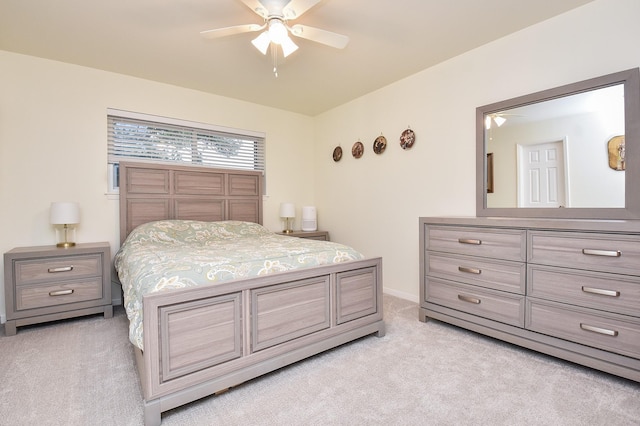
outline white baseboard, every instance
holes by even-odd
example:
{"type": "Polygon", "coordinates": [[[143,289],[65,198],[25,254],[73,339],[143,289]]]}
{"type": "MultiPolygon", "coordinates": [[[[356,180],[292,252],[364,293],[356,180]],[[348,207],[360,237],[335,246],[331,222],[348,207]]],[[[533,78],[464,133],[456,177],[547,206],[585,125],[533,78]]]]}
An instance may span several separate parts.
{"type": "Polygon", "coordinates": [[[388,288],[384,287],[383,290],[384,293],[406,300],[416,303],[419,303],[419,296],[388,288]]]}
{"type": "Polygon", "coordinates": [[[4,324],[6,321],[6,316],[7,315],[3,314],[1,315],[0,316],[0,324],[4,324]]]}

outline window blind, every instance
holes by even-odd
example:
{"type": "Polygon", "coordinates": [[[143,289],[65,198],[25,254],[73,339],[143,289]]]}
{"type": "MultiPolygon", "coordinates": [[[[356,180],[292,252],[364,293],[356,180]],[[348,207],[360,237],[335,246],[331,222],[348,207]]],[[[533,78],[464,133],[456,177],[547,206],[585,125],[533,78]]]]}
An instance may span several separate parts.
{"type": "Polygon", "coordinates": [[[263,134],[186,121],[115,110],[108,110],[108,161],[111,168],[123,160],[177,163],[219,168],[265,171],[265,139],[263,134]]]}

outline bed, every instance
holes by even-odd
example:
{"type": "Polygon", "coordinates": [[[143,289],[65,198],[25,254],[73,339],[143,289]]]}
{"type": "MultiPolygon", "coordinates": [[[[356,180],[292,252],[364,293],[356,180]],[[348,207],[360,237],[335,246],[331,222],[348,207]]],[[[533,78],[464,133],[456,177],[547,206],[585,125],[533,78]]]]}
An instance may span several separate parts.
{"type": "Polygon", "coordinates": [[[120,166],[120,213],[121,245],[115,263],[125,296],[125,305],[130,321],[129,337],[134,347],[144,400],[145,425],[159,425],[163,412],[221,391],[321,352],[370,334],[383,336],[385,332],[382,308],[382,258],[366,258],[351,248],[335,243],[307,240],[274,234],[262,226],[262,175],[256,172],[122,162],[120,166]],[[256,262],[254,253],[264,251],[256,262]]]}

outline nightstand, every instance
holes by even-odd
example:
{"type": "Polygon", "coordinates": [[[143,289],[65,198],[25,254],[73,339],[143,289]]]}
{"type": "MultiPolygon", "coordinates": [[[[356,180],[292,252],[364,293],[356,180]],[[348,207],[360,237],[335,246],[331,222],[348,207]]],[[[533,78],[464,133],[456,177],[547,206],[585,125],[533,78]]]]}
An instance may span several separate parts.
{"type": "Polygon", "coordinates": [[[290,233],[279,232],[276,234],[282,235],[303,238],[318,240],[329,241],[329,235],[328,231],[293,231],[290,233]]]}
{"type": "Polygon", "coordinates": [[[7,315],[5,330],[6,335],[15,335],[19,326],[92,314],[103,313],[105,318],[113,317],[111,294],[110,267],[110,247],[108,243],[99,243],[79,244],[69,248],[58,248],[54,246],[26,247],[16,248],[4,254],[5,284],[5,300],[7,315]]]}

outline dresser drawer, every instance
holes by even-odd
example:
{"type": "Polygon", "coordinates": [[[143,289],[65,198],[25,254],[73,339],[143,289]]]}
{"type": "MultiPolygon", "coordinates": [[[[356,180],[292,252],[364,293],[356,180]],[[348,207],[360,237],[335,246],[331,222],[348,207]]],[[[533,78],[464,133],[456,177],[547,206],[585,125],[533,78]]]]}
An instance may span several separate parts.
{"type": "Polygon", "coordinates": [[[428,284],[425,296],[427,302],[447,307],[482,317],[519,327],[524,327],[524,296],[492,290],[430,278],[427,277],[428,284]]]}
{"type": "Polygon", "coordinates": [[[85,256],[64,256],[26,260],[19,260],[15,262],[15,284],[19,286],[34,283],[43,282],[64,281],[84,277],[101,276],[102,272],[102,257],[99,253],[85,256]]]}
{"type": "Polygon", "coordinates": [[[640,317],[640,277],[578,270],[537,265],[529,265],[528,275],[527,294],[533,297],[587,307],[595,309],[640,317]]]}
{"type": "Polygon", "coordinates": [[[529,243],[530,263],[559,266],[634,275],[640,274],[640,238],[621,235],[576,233],[570,232],[531,231],[529,243]]]}
{"type": "Polygon", "coordinates": [[[427,252],[425,262],[426,274],[430,276],[457,281],[488,288],[525,295],[525,263],[505,261],[492,261],[485,258],[427,252]]]}
{"type": "Polygon", "coordinates": [[[68,282],[49,285],[45,284],[29,286],[22,286],[16,289],[16,311],[31,309],[61,305],[70,303],[101,299],[103,295],[102,277],[94,277],[96,278],[68,282]]]}
{"type": "Polygon", "coordinates": [[[526,261],[526,231],[522,230],[490,228],[456,227],[427,225],[425,238],[427,250],[508,260],[521,261],[526,261]]]}
{"type": "Polygon", "coordinates": [[[528,298],[527,305],[526,328],[533,331],[560,338],[597,348],[640,359],[640,321],[634,318],[611,314],[606,314],[599,311],[551,302],[528,298]]]}

